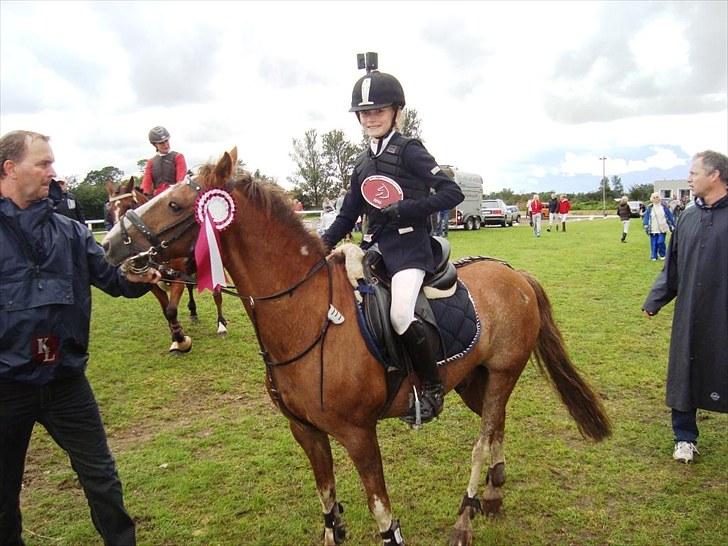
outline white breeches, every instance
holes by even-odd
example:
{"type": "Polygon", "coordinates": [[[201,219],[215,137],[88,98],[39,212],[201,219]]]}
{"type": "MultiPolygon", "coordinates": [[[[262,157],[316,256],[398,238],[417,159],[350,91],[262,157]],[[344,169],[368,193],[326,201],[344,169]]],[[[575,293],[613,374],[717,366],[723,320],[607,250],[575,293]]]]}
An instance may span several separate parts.
{"type": "Polygon", "coordinates": [[[399,271],[392,277],[391,286],[391,297],[390,318],[393,327],[398,335],[402,335],[408,328],[415,319],[414,313],[417,297],[423,282],[425,274],[424,270],[416,269],[412,268],[399,271]]]}

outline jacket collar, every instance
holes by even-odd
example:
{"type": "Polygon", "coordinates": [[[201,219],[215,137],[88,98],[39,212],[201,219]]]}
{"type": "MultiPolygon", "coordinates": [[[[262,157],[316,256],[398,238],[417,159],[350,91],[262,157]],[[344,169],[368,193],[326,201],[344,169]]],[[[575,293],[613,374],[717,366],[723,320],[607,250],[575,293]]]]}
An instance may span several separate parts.
{"type": "Polygon", "coordinates": [[[702,198],[696,197],[695,201],[695,205],[704,210],[722,208],[728,206],[728,193],[719,200],[711,206],[706,205],[702,198]]]}

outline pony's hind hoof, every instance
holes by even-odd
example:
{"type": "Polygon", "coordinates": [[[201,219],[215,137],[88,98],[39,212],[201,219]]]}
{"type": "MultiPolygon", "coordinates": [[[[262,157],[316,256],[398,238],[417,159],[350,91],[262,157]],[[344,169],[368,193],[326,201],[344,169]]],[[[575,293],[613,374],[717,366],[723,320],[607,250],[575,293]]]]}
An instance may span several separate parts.
{"type": "Polygon", "coordinates": [[[218,323],[217,334],[220,337],[226,337],[228,333],[228,331],[225,325],[221,323],[218,323]]]}

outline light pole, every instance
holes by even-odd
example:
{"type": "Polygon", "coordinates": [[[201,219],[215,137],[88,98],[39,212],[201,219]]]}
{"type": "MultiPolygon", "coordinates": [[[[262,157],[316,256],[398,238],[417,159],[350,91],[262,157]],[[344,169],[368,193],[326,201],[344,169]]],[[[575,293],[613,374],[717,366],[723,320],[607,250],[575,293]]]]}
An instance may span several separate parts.
{"type": "Polygon", "coordinates": [[[598,158],[602,161],[603,165],[602,189],[603,197],[603,214],[605,218],[606,216],[606,186],[605,177],[606,179],[605,172],[605,163],[607,158],[606,156],[598,158]]]}

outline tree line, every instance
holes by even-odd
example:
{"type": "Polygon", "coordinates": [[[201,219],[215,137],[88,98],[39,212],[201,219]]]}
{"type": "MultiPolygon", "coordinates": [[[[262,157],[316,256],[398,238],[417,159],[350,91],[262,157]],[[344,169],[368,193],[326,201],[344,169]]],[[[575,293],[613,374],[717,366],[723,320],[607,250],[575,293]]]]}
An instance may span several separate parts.
{"type": "MultiPolygon", "coordinates": [[[[605,198],[607,209],[611,210],[616,207],[614,200],[626,195],[631,200],[647,202],[655,186],[651,183],[636,184],[625,190],[620,177],[616,175],[611,177],[611,181],[608,177],[602,178],[597,188],[590,192],[566,193],[573,208],[577,210],[599,210],[603,209],[605,198]]],[[[535,192],[523,193],[516,193],[507,187],[499,191],[491,192],[483,197],[490,199],[501,199],[508,204],[513,204],[524,208],[535,192]]],[[[552,193],[559,195],[566,192],[559,192],[555,190],[550,190],[543,192],[538,192],[542,201],[548,201],[552,193]]]]}

